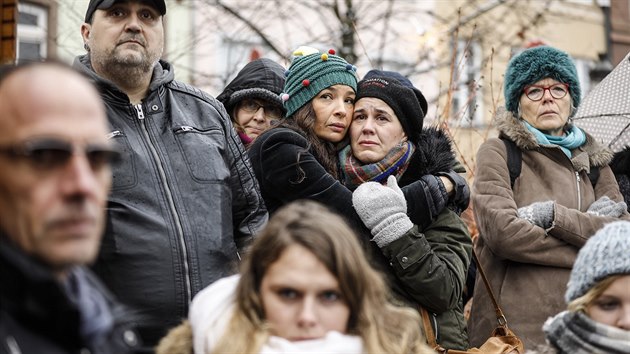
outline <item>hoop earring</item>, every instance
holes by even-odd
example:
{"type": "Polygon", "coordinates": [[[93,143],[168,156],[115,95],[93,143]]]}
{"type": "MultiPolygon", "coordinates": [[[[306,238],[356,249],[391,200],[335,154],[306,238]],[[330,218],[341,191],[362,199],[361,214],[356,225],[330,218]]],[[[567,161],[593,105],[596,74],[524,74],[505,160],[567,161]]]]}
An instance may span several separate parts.
{"type": "Polygon", "coordinates": [[[90,52],[90,48],[87,42],[85,42],[84,45],[84,49],[88,52],[90,52]]]}

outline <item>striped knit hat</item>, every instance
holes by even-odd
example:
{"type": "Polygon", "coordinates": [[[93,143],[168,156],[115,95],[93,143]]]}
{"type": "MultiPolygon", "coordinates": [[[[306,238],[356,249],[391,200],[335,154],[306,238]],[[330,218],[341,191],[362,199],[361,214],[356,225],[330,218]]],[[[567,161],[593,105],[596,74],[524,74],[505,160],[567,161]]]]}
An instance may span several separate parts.
{"type": "Polygon", "coordinates": [[[289,117],[306,104],[321,91],[336,84],[346,85],[350,87],[356,92],[357,88],[357,84],[356,67],[348,63],[342,58],[335,55],[335,51],[331,49],[326,53],[320,53],[315,49],[308,47],[300,47],[293,54],[295,58],[286,72],[285,71],[286,80],[282,96],[281,97],[287,112],[285,116],[289,117]]]}

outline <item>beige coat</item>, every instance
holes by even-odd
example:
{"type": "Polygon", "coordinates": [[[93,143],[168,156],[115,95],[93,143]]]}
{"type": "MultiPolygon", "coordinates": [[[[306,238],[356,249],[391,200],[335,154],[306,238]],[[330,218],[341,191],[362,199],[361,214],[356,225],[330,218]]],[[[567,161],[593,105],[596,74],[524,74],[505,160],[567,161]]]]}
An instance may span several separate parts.
{"type": "MultiPolygon", "coordinates": [[[[511,328],[523,341],[527,349],[545,343],[542,325],[547,318],[565,309],[564,295],[571,268],[579,249],[591,235],[606,223],[618,219],[593,215],[585,212],[592,203],[605,194],[615,201],[623,201],[614,176],[608,164],[613,154],[609,150],[600,146],[588,134],[586,143],[581,147],[572,151],[573,156],[570,160],[558,147],[539,145],[532,134],[511,113],[501,110],[494,119],[500,133],[513,140],[522,151],[522,172],[511,189],[504,143],[499,139],[489,139],[478,150],[476,174],[473,186],[472,200],[480,235],[475,249],[511,328]],[[548,231],[517,217],[517,209],[535,202],[555,200],[555,215],[552,226],[548,231]],[[594,189],[587,175],[591,167],[601,167],[600,174],[594,189]]],[[[469,337],[471,346],[478,346],[486,340],[496,325],[495,312],[481,279],[477,277],[471,316],[469,322],[469,337]]],[[[628,219],[627,213],[621,217],[628,219]]]]}

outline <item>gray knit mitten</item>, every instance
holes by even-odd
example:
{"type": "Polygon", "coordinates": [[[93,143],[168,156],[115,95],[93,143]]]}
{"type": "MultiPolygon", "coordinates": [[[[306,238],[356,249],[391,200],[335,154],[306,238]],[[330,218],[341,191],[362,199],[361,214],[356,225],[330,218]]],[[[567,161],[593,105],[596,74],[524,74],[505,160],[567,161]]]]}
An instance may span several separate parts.
{"type": "Polygon", "coordinates": [[[543,202],[536,202],[524,207],[518,208],[518,216],[528,221],[533,224],[548,230],[551,226],[554,218],[554,201],[545,201],[543,202]]]}
{"type": "Polygon", "coordinates": [[[607,196],[602,196],[597,200],[590,205],[587,211],[587,213],[600,216],[617,217],[621,216],[627,208],[626,202],[616,202],[612,200],[607,196]]]}
{"type": "Polygon", "coordinates": [[[387,187],[376,182],[366,182],[359,186],[353,193],[353,206],[366,227],[370,229],[373,236],[372,240],[381,248],[400,238],[414,226],[406,214],[407,210],[407,204],[403,193],[397,184],[395,176],[389,176],[387,182],[387,187]]]}

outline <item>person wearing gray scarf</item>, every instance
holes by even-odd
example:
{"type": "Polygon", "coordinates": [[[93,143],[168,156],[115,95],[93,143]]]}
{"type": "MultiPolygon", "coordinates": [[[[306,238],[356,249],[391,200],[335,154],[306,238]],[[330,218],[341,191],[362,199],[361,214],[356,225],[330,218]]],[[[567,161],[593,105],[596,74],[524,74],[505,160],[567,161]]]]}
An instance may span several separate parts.
{"type": "Polygon", "coordinates": [[[630,257],[628,253],[630,246],[630,221],[617,221],[606,225],[590,238],[579,252],[570,277],[565,298],[568,305],[568,309],[547,320],[543,326],[548,344],[526,354],[556,353],[587,354],[630,354],[630,290],[630,257]]]}

